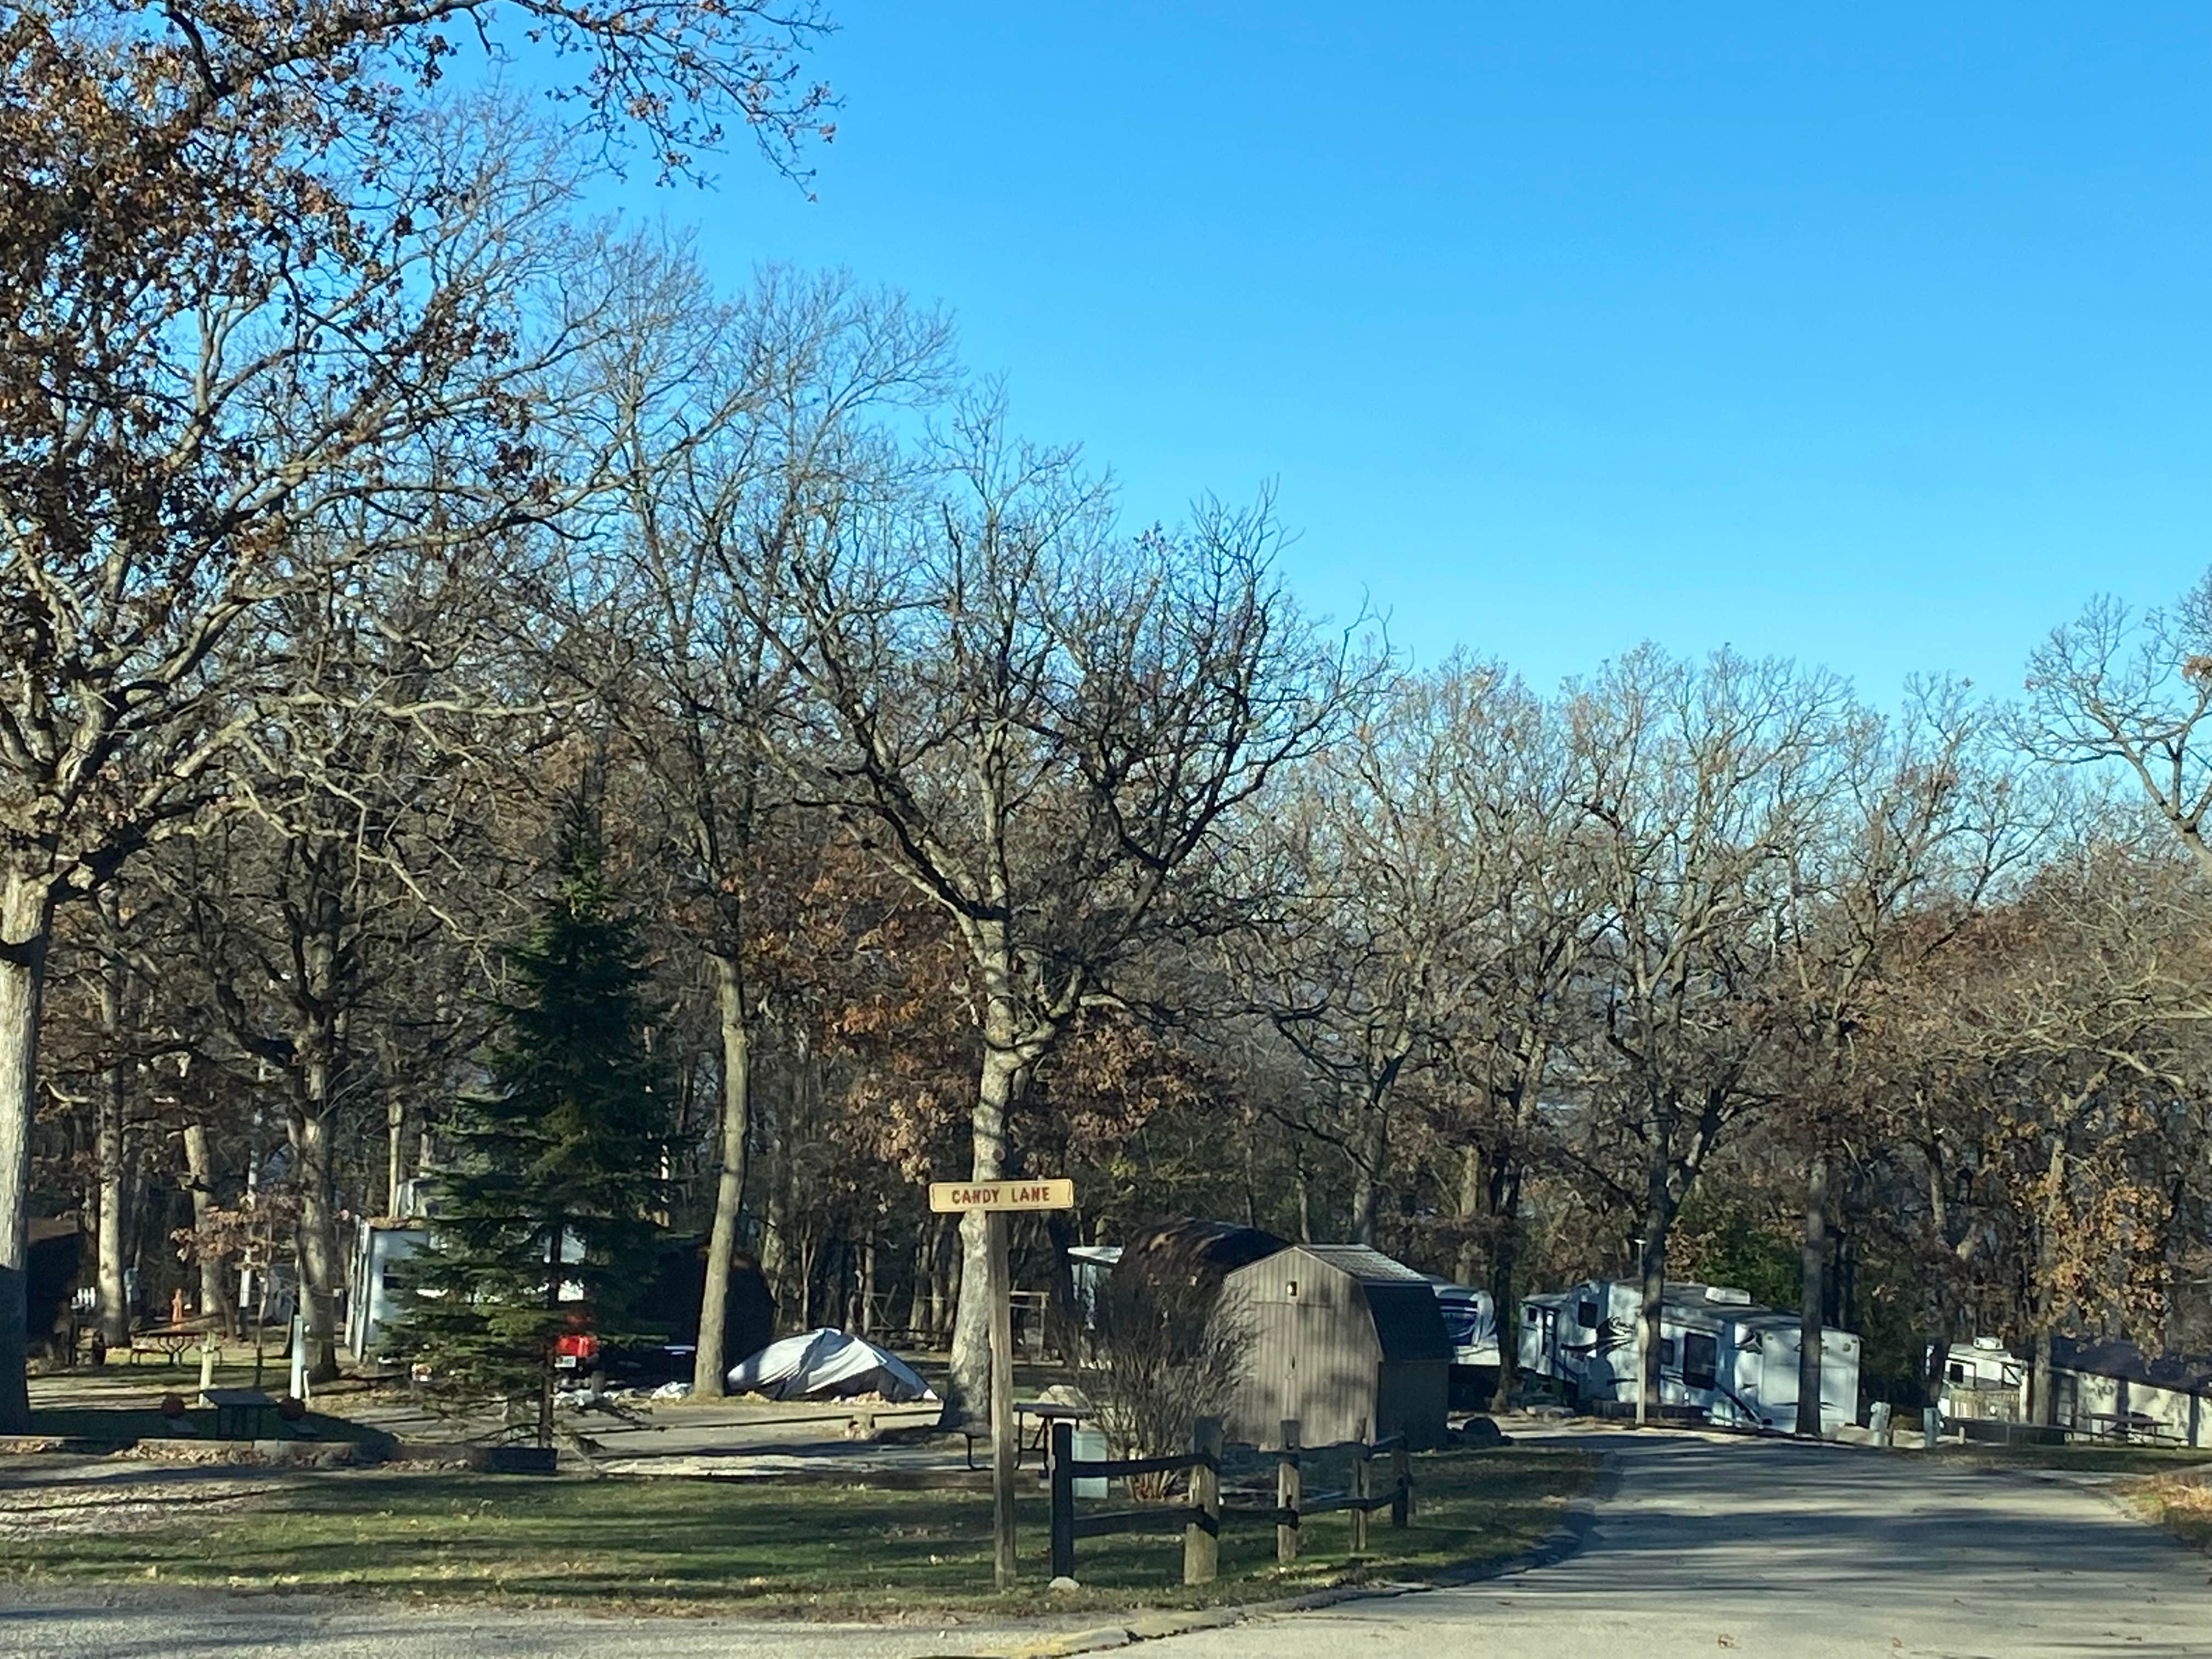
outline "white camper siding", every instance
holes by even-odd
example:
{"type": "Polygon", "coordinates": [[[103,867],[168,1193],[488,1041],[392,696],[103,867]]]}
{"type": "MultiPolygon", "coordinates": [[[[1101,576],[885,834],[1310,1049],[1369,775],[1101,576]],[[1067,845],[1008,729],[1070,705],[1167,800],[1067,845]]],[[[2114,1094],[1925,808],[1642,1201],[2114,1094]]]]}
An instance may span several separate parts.
{"type": "Polygon", "coordinates": [[[379,1342],[383,1327],[398,1314],[398,1299],[389,1283],[390,1269],[418,1252],[427,1242],[427,1229],[421,1222],[363,1219],[359,1222],[347,1310],[347,1345],[358,1360],[369,1360],[379,1342]]]}
{"type": "MultiPolygon", "coordinates": [[[[1759,1376],[1758,1412],[1765,1425],[1781,1432],[1796,1433],[1798,1425],[1799,1379],[1802,1334],[1796,1320],[1771,1316],[1768,1320],[1748,1322],[1743,1335],[1756,1339],[1759,1376]]],[[[1824,1433],[1831,1434],[1843,1423],[1856,1421],[1860,1341],[1854,1334],[1824,1327],[1822,1337],[1822,1423],[1824,1433]]]]}
{"type": "Polygon", "coordinates": [[[1517,1364],[1520,1370],[1528,1375],[1559,1378],[1562,1374],[1559,1368],[1559,1322],[1564,1298],[1557,1295],[1540,1295],[1523,1299],[1516,1336],[1517,1364]]]}
{"type": "MultiPolygon", "coordinates": [[[[1659,1406],[1696,1407],[1719,1425],[1795,1431],[1797,1413],[1799,1328],[1796,1317],[1749,1304],[1735,1293],[1715,1297],[1702,1283],[1670,1282],[1660,1310],[1659,1406]]],[[[1632,1404],[1638,1395],[1637,1334],[1642,1304],[1641,1286],[1632,1280],[1587,1281],[1566,1291],[1523,1301],[1522,1365],[1534,1374],[1555,1376],[1573,1385],[1585,1401],[1632,1404]]],[[[1828,1328],[1823,1340],[1823,1429],[1827,1432],[1856,1419],[1860,1345],[1856,1335],[1828,1328]]]]}
{"type": "Polygon", "coordinates": [[[2025,1421],[2027,1404],[2027,1366],[1992,1339],[1978,1338],[1970,1344],[1951,1344],[1947,1354],[1938,1404],[1944,1418],[1955,1420],[2025,1421]]]}
{"type": "Polygon", "coordinates": [[[2052,1376],[2052,1401],[2056,1424],[2087,1437],[2112,1437],[2120,1419],[2129,1420],[2133,1435],[2145,1432],[2135,1419],[2148,1418],[2155,1426],[2153,1434],[2192,1448],[2212,1441],[2212,1404],[2197,1395],[2160,1387],[2143,1381],[2054,1367],[2052,1376]]]}

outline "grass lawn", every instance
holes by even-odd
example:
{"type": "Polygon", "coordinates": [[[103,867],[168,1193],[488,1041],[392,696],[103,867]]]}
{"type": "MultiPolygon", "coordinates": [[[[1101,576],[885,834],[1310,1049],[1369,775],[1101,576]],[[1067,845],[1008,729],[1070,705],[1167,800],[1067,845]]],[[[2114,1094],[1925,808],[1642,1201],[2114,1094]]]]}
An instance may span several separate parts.
{"type": "Polygon", "coordinates": [[[2212,1551],[2212,1482],[2168,1474],[2130,1484],[2123,1489],[2123,1495],[2148,1517],[2198,1551],[2212,1551]]]}
{"type": "MultiPolygon", "coordinates": [[[[587,1610],[890,1617],[946,1609],[1006,1614],[1127,1606],[1192,1606],[1292,1594],[1367,1576],[1407,1579],[1522,1552],[1557,1524],[1565,1499],[1589,1485],[1595,1461],[1565,1448],[1509,1446],[1416,1457],[1416,1518],[1401,1532],[1376,1516],[1367,1559],[1346,1561],[1347,1518],[1332,1514],[1307,1522],[1299,1563],[1278,1572],[1271,1523],[1224,1522],[1219,1581],[1188,1592],[1180,1586],[1180,1533],[1124,1535],[1078,1544],[1076,1595],[1046,1592],[1048,1504],[1026,1487],[1018,1517],[1024,1587],[1005,1597],[990,1591],[990,1501],[975,1492],[902,1492],[665,1479],[532,1480],[393,1471],[295,1478],[235,1511],[127,1533],[15,1536],[0,1559],[0,1578],[94,1583],[133,1582],[344,1591],[437,1601],[493,1600],[587,1610]]],[[[1091,1509],[1123,1508],[1119,1495],[1091,1509]]]]}
{"type": "Polygon", "coordinates": [[[1996,1469],[2016,1468],[2069,1470],[2088,1473],[2158,1474],[2212,1465],[2212,1449],[2186,1449],[2136,1444],[2072,1443],[2061,1445],[2017,1444],[2010,1446],[1973,1444],[1942,1446],[1935,1453],[1914,1452],[1908,1455],[1936,1457],[1948,1463],[1996,1469]]]}

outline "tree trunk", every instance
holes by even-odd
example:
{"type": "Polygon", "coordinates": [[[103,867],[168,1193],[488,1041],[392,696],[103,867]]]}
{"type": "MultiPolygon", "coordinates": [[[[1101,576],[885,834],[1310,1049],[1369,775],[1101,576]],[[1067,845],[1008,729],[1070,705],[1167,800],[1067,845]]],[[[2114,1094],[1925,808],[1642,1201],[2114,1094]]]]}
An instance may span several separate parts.
{"type": "MultiPolygon", "coordinates": [[[[972,1210],[963,1216],[959,1229],[961,1274],[942,1422],[947,1425],[986,1419],[989,1417],[990,1336],[993,1297],[1006,1295],[1012,1286],[993,1285],[985,1213],[972,1210]]],[[[1024,1061],[1013,1048],[1012,1010],[994,1008],[987,1012],[986,1049],[971,1124],[971,1179],[979,1182],[997,1180],[1004,1174],[1008,1146],[1008,1121],[1024,1061]]]]}
{"type": "MultiPolygon", "coordinates": [[[[540,1358],[537,1405],[536,1443],[542,1449],[553,1446],[554,1406],[556,1385],[556,1357],[552,1341],[549,1340],[540,1358]]],[[[565,1218],[557,1215],[553,1218],[547,1250],[548,1267],[546,1304],[549,1312],[558,1312],[564,1265],[565,1218]]]]}
{"type": "Polygon", "coordinates": [[[1311,1204],[1311,1188],[1304,1147],[1302,1142],[1294,1150],[1294,1173],[1297,1242],[1303,1244],[1313,1242],[1311,1204]]]}
{"type": "Polygon", "coordinates": [[[957,1224],[944,1218],[933,1218],[931,1332],[932,1342],[948,1342],[959,1291],[960,1253],[957,1224]]]}
{"type": "Polygon", "coordinates": [[[1455,1265],[1455,1277],[1461,1284],[1472,1284],[1479,1266],[1480,1252],[1477,1237],[1484,1185],[1481,1177],[1482,1164],[1478,1147],[1470,1144],[1460,1152],[1455,1222],[1461,1234],[1455,1265]]]}
{"type": "Polygon", "coordinates": [[[1376,1187],[1364,1164],[1356,1162],[1351,1195],[1352,1242],[1372,1247],[1376,1242],[1376,1187]]]}
{"type": "Polygon", "coordinates": [[[817,1278],[820,1250],[820,1233],[810,1217],[799,1227],[796,1261],[799,1305],[801,1328],[811,1329],[816,1326],[817,1278]]]}
{"type": "Polygon", "coordinates": [[[934,1256],[937,1235],[933,1225],[935,1216],[926,1217],[918,1228],[911,1256],[911,1275],[906,1326],[910,1339],[917,1339],[928,1328],[931,1280],[934,1272],[934,1256]]]}
{"type": "Polygon", "coordinates": [[[1248,1118],[1243,1127],[1242,1138],[1244,1150],[1243,1186],[1247,1226],[1255,1231],[1260,1227],[1257,1163],[1258,1136],[1255,1125],[1248,1118]]]}
{"type": "Polygon", "coordinates": [[[337,1297],[343,1272],[334,1218],[336,1188],[331,1143],[333,1076],[343,1035],[339,1014],[343,915],[337,895],[342,888],[330,854],[318,854],[309,891],[295,926],[295,947],[301,967],[293,993],[292,1100],[287,1126],[292,1148],[298,1210],[294,1244],[300,1306],[309,1341],[309,1382],[328,1382],[338,1376],[337,1297]]]}
{"type": "Polygon", "coordinates": [[[385,1213],[388,1217],[398,1217],[400,1211],[401,1190],[405,1180],[404,1152],[407,1115],[404,1098],[395,1087],[388,1098],[386,1108],[387,1147],[385,1213]]]}
{"type": "Polygon", "coordinates": [[[1667,1243],[1674,1208],[1663,1174],[1655,1170],[1650,1182],[1639,1255],[1642,1298],[1640,1314],[1642,1350],[1638,1404],[1639,1421],[1653,1414],[1660,1402],[1661,1361],[1661,1318],[1667,1243]]]}
{"type": "Polygon", "coordinates": [[[777,1307],[788,1312],[793,1304],[788,1281],[791,1255],[782,1172],[771,1165],[771,1178],[763,1210],[759,1252],[760,1265],[777,1307]]]}
{"type": "MultiPolygon", "coordinates": [[[[295,1241],[299,1297],[309,1343],[309,1382],[319,1383],[334,1381],[339,1374],[335,1298],[338,1273],[331,1203],[332,1176],[326,1126],[319,1115],[296,1109],[288,1115],[288,1130],[294,1156],[299,1209],[295,1241]]],[[[311,1075],[309,1093],[319,1093],[319,1085],[311,1075]]],[[[310,1065],[311,1074],[321,1073],[320,1061],[310,1065]]]]}
{"type": "Polygon", "coordinates": [[[2036,1279],[2033,1298],[2034,1327],[2031,1396],[2033,1422],[2054,1426],[2057,1421],[2051,1384],[2052,1344],[2057,1310],[2052,1287],[2056,1252],[2053,1239],[2063,1185],[2065,1152],[2063,1142],[2054,1137],[2049,1152],[2037,1242],[2036,1279]]]}
{"type": "Polygon", "coordinates": [[[1923,1407],[1939,1405],[1946,1379],[1950,1346],[1954,1340],[1948,1322],[1939,1320],[1931,1328],[1920,1351],[1919,1377],[1923,1407]]]}
{"type": "Polygon", "coordinates": [[[724,1395],[727,1360],[725,1354],[726,1305],[732,1261],[738,1241],[750,1129],[750,1037],[738,959],[732,954],[714,954],[710,957],[715,979],[721,1048],[722,1091],[720,1129],[720,1160],[708,1246],[693,1382],[694,1395],[715,1398],[724,1395]]]}
{"type": "Polygon", "coordinates": [[[1052,1317],[1046,1322],[1054,1352],[1064,1363],[1074,1363],[1079,1350],[1080,1314],[1077,1305],[1072,1258],[1069,1253],[1077,1242],[1070,1212],[1047,1212],[1043,1218],[1051,1261],[1052,1317]]]}
{"type": "Polygon", "coordinates": [[[120,971],[109,965],[102,972],[98,993],[103,1036],[110,1051],[97,1100],[98,1213],[96,1232],[96,1278],[99,1331],[109,1348],[128,1348],[131,1313],[126,1297],[125,1255],[130,1194],[125,1143],[127,1074],[123,1057],[120,971]]]}
{"type": "Polygon", "coordinates": [[[28,1218],[30,1139],[35,1104],[38,1037],[52,920],[52,888],[46,881],[12,872],[0,878],[0,1432],[28,1432],[28,1218]]]}
{"type": "Polygon", "coordinates": [[[195,1120],[186,1125],[183,1132],[194,1230],[203,1246],[196,1251],[200,1284],[200,1311],[203,1316],[216,1318],[224,1334],[234,1336],[238,1329],[237,1313],[227,1286],[225,1264],[204,1249],[207,1218],[214,1205],[212,1161],[205,1123],[195,1120]]]}
{"type": "Polygon", "coordinates": [[[1372,1247],[1377,1243],[1378,1218],[1384,1171],[1389,1152],[1389,1125],[1387,1109],[1382,1103],[1370,1100],[1365,1116],[1359,1157],[1356,1160],[1352,1193],[1352,1231],[1355,1243],[1372,1247]]]}
{"type": "Polygon", "coordinates": [[[1522,1170],[1516,1161],[1509,1166],[1493,1226],[1489,1285],[1493,1302],[1500,1354],[1498,1379],[1492,1401],[1492,1411],[1504,1411],[1510,1405],[1517,1378],[1517,1305],[1514,1291],[1520,1230],[1519,1208],[1522,1170]]]}
{"type": "Polygon", "coordinates": [[[2038,1326],[2033,1340],[2030,1390],[2032,1422],[2045,1425],[2056,1425],[2057,1417],[2052,1393],[2052,1334],[2049,1322],[2047,1297],[2039,1291],[2038,1326]]]}
{"type": "Polygon", "coordinates": [[[1815,1152],[1808,1172],[1804,1201],[1800,1322],[1801,1347],[1799,1366],[1796,1431],[1802,1437],[1822,1437],[1823,1334],[1827,1258],[1826,1229],[1829,1163],[1826,1152],[1815,1152]]]}

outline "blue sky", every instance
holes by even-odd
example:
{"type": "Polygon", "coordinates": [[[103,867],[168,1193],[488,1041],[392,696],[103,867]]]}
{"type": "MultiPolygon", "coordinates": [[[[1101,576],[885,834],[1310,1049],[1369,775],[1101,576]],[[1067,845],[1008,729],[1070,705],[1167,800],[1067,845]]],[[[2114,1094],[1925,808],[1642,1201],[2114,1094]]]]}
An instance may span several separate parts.
{"type": "Polygon", "coordinates": [[[2212,564],[2212,13],[2197,5],[1602,6],[836,3],[841,27],[817,61],[844,100],[811,202],[737,155],[710,192],[629,186],[625,210],[696,226],[704,256],[735,285],[759,261],[842,265],[951,307],[971,365],[1007,376],[1018,424],[1113,467],[1133,515],[1174,518],[1199,490],[1243,496],[1270,478],[1298,536],[1289,568],[1310,606],[1342,615],[1366,595],[1422,660],[1464,645],[1547,684],[1650,636],[1685,652],[1725,643],[1827,663],[1885,702],[1910,672],[1945,669],[2008,692],[2039,635],[2099,590],[2154,603],[2212,564]]]}

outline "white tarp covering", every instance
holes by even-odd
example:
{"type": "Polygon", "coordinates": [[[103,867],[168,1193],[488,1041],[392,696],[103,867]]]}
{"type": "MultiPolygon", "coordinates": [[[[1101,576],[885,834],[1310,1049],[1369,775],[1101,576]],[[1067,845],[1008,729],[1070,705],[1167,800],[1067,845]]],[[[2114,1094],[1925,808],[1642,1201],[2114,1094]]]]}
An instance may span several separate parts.
{"type": "Polygon", "coordinates": [[[836,1329],[824,1328],[777,1340],[731,1368],[726,1379],[732,1393],[757,1392],[774,1400],[850,1396],[873,1393],[890,1401],[935,1401],[938,1397],[920,1376],[896,1355],[865,1340],[836,1329]]]}

